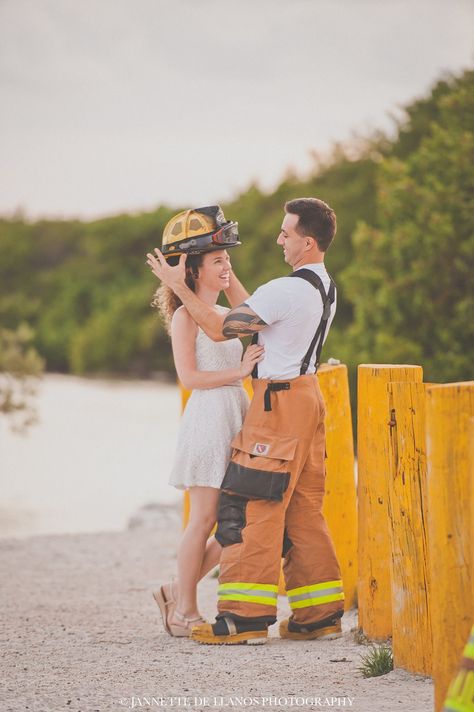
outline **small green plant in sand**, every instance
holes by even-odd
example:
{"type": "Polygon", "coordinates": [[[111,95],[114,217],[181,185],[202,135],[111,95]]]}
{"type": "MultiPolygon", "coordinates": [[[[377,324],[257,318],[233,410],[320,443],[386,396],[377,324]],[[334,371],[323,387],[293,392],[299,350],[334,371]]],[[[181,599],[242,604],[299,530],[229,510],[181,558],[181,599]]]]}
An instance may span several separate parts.
{"type": "Polygon", "coordinates": [[[393,670],[393,657],[391,648],[385,645],[377,647],[372,645],[372,649],[365,655],[361,656],[362,664],[358,669],[365,678],[380,676],[388,673],[393,670]]]}

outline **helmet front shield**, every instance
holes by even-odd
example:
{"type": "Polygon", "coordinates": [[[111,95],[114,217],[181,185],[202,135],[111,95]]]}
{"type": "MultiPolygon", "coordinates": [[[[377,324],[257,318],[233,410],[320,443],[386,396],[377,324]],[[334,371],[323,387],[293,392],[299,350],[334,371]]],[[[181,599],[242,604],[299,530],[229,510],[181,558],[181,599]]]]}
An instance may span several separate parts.
{"type": "Polygon", "coordinates": [[[162,252],[165,258],[182,254],[200,254],[206,252],[226,249],[240,244],[238,230],[238,222],[226,221],[223,211],[219,205],[214,205],[183,211],[175,216],[167,223],[163,236],[162,252]]]}
{"type": "Polygon", "coordinates": [[[223,249],[234,246],[240,245],[238,229],[238,223],[234,222],[229,222],[217,231],[206,235],[193,237],[179,242],[164,246],[162,251],[165,256],[178,253],[197,254],[209,251],[223,249]]]}

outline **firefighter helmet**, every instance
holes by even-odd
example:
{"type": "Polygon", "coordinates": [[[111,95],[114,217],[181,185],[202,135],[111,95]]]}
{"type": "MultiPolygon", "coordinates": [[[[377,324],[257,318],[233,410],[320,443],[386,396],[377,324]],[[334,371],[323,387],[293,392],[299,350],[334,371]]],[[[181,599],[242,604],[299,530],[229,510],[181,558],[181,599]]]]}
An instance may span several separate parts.
{"type": "Polygon", "coordinates": [[[169,262],[176,262],[178,257],[182,254],[200,254],[216,250],[221,250],[241,244],[238,239],[238,222],[226,221],[222,209],[217,205],[183,211],[171,218],[164,228],[161,252],[169,262]]]}

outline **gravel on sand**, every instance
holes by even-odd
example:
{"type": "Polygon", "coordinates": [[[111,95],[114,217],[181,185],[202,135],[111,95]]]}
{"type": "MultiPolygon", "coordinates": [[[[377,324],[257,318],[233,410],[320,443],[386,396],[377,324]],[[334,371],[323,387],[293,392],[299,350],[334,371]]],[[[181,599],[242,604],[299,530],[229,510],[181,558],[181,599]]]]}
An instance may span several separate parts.
{"type": "MultiPolygon", "coordinates": [[[[173,639],[164,632],[152,591],[174,574],[180,525],[178,512],[165,508],[153,525],[137,518],[126,531],[65,535],[44,535],[21,539],[0,539],[2,673],[1,678],[0,708],[1,712],[105,712],[132,709],[187,709],[191,710],[228,709],[348,709],[360,712],[427,712],[433,710],[433,692],[431,679],[399,669],[380,677],[364,679],[357,668],[367,648],[353,640],[358,617],[356,611],[346,613],[343,620],[344,637],[334,641],[289,641],[278,639],[278,625],[271,626],[269,643],[259,646],[203,646],[186,639],[173,639]]],[[[211,621],[216,613],[216,579],[209,575],[199,586],[201,612],[211,621]]],[[[285,617],[289,611],[285,597],[279,597],[279,618],[285,617]]]]}

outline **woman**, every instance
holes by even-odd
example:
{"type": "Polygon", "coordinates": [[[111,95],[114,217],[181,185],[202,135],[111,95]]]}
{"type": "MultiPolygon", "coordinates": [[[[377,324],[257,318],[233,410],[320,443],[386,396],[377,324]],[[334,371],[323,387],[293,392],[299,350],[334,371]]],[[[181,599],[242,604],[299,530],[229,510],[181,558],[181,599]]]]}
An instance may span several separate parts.
{"type": "MultiPolygon", "coordinates": [[[[174,293],[165,285],[157,290],[153,304],[159,308],[170,330],[176,372],[184,387],[192,391],[181,421],[176,456],[169,483],[180,489],[188,489],[190,498],[190,519],[180,541],[177,561],[178,579],[176,584],[166,583],[154,595],[162,613],[165,628],[172,636],[189,636],[192,626],[204,622],[198,611],[197,598],[197,583],[203,576],[217,565],[220,557],[221,547],[214,537],[208,538],[216,520],[219,490],[231,452],[230,443],[241,428],[248,405],[248,397],[240,380],[250,374],[255,364],[263,358],[263,346],[249,345],[242,359],[242,343],[237,339],[214,342],[200,329],[174,293]]],[[[219,294],[230,287],[231,265],[227,250],[214,250],[200,254],[188,255],[186,262],[186,283],[205,302],[223,313],[228,309],[216,304],[219,294]]]]}

